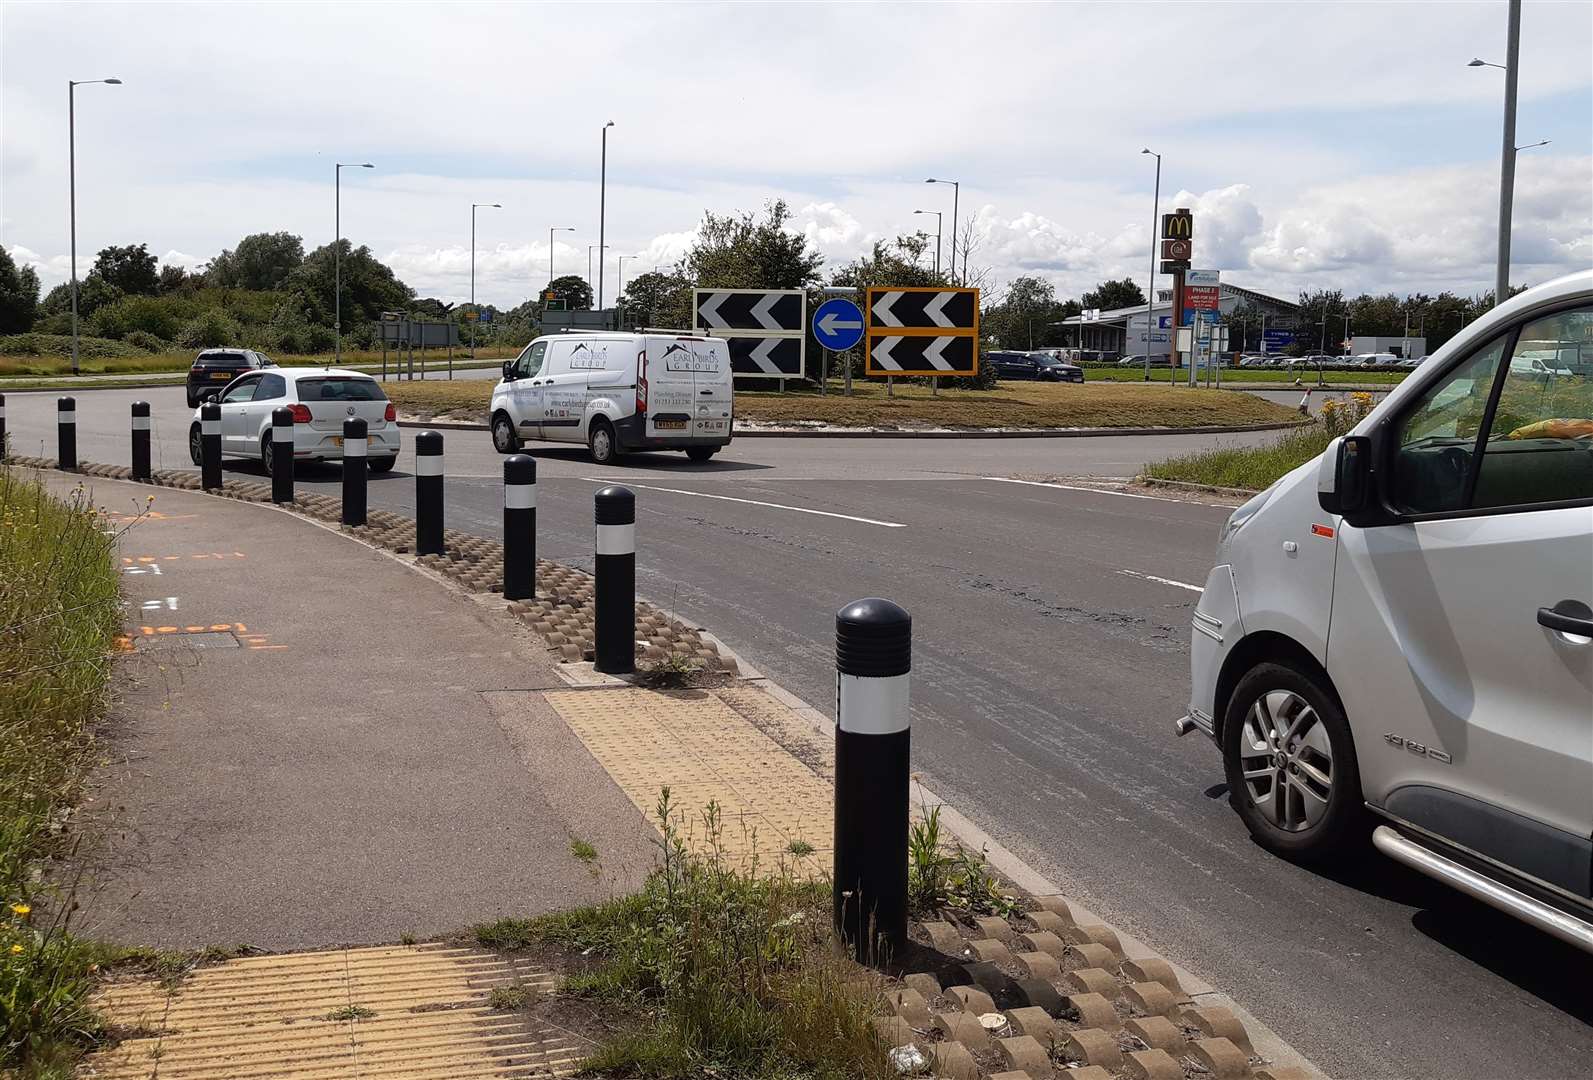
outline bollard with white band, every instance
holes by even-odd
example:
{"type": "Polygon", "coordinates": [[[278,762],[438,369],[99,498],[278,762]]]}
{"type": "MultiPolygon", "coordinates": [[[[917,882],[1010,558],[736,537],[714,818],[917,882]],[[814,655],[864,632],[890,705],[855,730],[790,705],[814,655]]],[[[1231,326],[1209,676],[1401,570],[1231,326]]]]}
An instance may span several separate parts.
{"type": "Polygon", "coordinates": [[[836,613],[837,723],[836,733],[833,910],[836,930],[850,945],[860,963],[880,963],[903,953],[907,939],[910,729],[909,688],[911,661],[911,615],[889,599],[865,598],[849,604],[836,613]]]}
{"type": "Polygon", "coordinates": [[[200,408],[202,489],[206,491],[222,487],[221,454],[221,412],[219,404],[207,401],[200,408]]]}
{"type": "Polygon", "coordinates": [[[415,437],[416,512],[416,555],[444,554],[444,482],[443,435],[437,432],[424,430],[415,437]]]}
{"type": "Polygon", "coordinates": [[[292,503],[294,496],[294,468],[295,426],[293,412],[289,407],[279,407],[272,410],[271,421],[270,471],[272,482],[272,502],[277,503],[292,503]]]}
{"type": "Polygon", "coordinates": [[[343,420],[342,471],[342,500],[341,523],[346,526],[361,526],[367,523],[367,422],[362,418],[354,417],[343,420]]]}
{"type": "Polygon", "coordinates": [[[635,496],[624,486],[611,486],[599,490],[595,495],[596,549],[594,568],[595,669],[600,672],[620,674],[634,671],[635,645],[635,496]]]}
{"type": "Polygon", "coordinates": [[[150,404],[143,401],[131,402],[131,450],[132,480],[149,480],[151,476],[151,456],[150,451],[151,429],[150,404]]]}
{"type": "Polygon", "coordinates": [[[536,464],[534,459],[525,454],[515,454],[504,461],[504,541],[503,594],[506,601],[533,598],[535,593],[536,533],[536,464]]]}
{"type": "Polygon", "coordinates": [[[68,396],[63,396],[58,399],[58,468],[62,471],[77,471],[75,398],[68,396]]]}

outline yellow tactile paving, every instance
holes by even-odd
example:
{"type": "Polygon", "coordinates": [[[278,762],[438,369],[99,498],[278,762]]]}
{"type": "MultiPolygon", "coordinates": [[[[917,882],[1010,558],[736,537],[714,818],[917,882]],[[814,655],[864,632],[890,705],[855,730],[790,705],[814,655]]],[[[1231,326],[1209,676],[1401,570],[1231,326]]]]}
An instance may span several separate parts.
{"type": "Polygon", "coordinates": [[[110,984],[97,995],[95,1004],[108,1023],[130,1035],[117,1045],[91,1056],[82,1066],[81,1076],[119,1080],[456,1080],[467,1078],[571,1076],[585,1050],[568,1034],[487,1005],[493,987],[517,985],[542,994],[555,988],[555,977],[488,952],[431,945],[341,950],[245,958],[193,971],[170,991],[149,979],[110,984]],[[357,1016],[328,1019],[340,1010],[357,1010],[357,1016]]]}
{"type": "Polygon", "coordinates": [[[711,800],[719,807],[722,822],[721,847],[726,856],[745,862],[756,851],[761,867],[771,870],[782,861],[809,875],[823,876],[832,865],[833,793],[830,785],[747,718],[762,712],[773,718],[790,711],[760,691],[748,688],[668,692],[618,688],[552,692],[546,698],[640,811],[657,827],[655,810],[661,789],[668,785],[681,831],[694,850],[705,850],[707,836],[701,814],[711,800]],[[789,853],[798,841],[813,849],[801,857],[789,853]]]}

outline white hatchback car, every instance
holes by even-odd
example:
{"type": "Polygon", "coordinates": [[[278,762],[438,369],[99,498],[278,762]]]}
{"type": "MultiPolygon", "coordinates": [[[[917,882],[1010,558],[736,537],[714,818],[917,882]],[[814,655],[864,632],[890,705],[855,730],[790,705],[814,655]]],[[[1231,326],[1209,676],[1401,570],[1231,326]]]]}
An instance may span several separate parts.
{"type": "Polygon", "coordinates": [[[1593,379],[1579,374],[1546,382],[1522,356],[1548,341],[1560,356],[1593,352],[1593,270],[1528,289],[1469,325],[1387,395],[1356,429],[1232,513],[1193,617],[1191,704],[1177,729],[1205,731],[1221,748],[1231,802],[1258,843],[1294,858],[1324,856],[1365,841],[1360,822],[1369,811],[1380,823],[1371,836],[1380,852],[1593,952],[1593,379]]]}
{"type": "MultiPolygon", "coordinates": [[[[367,374],[345,369],[281,367],[248,372],[231,381],[218,396],[221,413],[221,448],[223,457],[241,457],[261,461],[269,473],[272,459],[270,451],[273,410],[285,406],[294,414],[294,461],[340,461],[343,456],[343,421],[352,418],[363,418],[367,424],[368,466],[373,473],[392,470],[402,445],[394,407],[388,400],[379,383],[367,374]]],[[[189,434],[190,455],[196,465],[201,463],[201,410],[196,408],[189,434]]]]}

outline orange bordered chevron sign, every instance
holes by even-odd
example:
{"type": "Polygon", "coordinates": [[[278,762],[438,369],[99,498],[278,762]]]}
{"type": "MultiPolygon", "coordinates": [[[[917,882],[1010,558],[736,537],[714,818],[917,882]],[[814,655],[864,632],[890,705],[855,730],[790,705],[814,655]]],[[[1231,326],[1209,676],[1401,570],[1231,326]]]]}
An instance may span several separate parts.
{"type": "Polygon", "coordinates": [[[869,287],[867,294],[866,319],[866,373],[871,376],[894,375],[930,375],[969,376],[978,371],[979,290],[975,288],[943,287],[869,287]]]}

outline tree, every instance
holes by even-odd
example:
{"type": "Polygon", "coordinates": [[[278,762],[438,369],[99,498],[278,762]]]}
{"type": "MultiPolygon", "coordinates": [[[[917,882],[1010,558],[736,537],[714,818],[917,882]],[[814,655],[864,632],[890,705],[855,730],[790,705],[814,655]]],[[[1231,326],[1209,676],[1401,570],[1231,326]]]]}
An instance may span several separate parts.
{"type": "MultiPolygon", "coordinates": [[[[121,289],[109,283],[97,274],[92,273],[78,284],[78,311],[80,318],[86,318],[101,307],[115,302],[126,295],[121,289]]],[[[39,309],[39,315],[58,315],[69,316],[71,309],[71,285],[64,282],[52,288],[41,303],[39,309]]]]}
{"type": "Polygon", "coordinates": [[[625,309],[628,322],[634,326],[690,328],[692,321],[692,304],[693,284],[679,270],[669,272],[651,271],[634,276],[628,283],[618,303],[625,309]]]}
{"type": "MultiPolygon", "coordinates": [[[[392,270],[375,258],[366,245],[355,249],[347,239],[341,241],[341,312],[346,334],[362,339],[384,310],[406,310],[413,299],[413,291],[395,276],[392,270]]],[[[329,243],[313,251],[286,277],[281,291],[290,294],[294,308],[309,322],[332,327],[336,310],[334,291],[334,248],[329,243]]]]}
{"type": "Polygon", "coordinates": [[[288,277],[304,260],[302,238],[285,231],[271,233],[255,233],[242,238],[235,250],[224,250],[206,265],[208,284],[224,287],[257,290],[274,290],[282,288],[288,277]]]}
{"type": "Polygon", "coordinates": [[[564,300],[567,310],[591,310],[593,303],[593,290],[585,278],[578,275],[563,275],[551,281],[547,289],[564,300]]]}
{"type": "Polygon", "coordinates": [[[25,332],[31,329],[38,315],[40,284],[37,274],[31,266],[18,267],[10,254],[0,247],[0,333],[8,334],[25,332]]]}
{"type": "Polygon", "coordinates": [[[1120,280],[1110,280],[1100,283],[1095,290],[1085,293],[1082,298],[1082,307],[1105,310],[1113,310],[1145,305],[1146,301],[1143,291],[1131,278],[1126,277],[1120,280]]]}
{"type": "Polygon", "coordinates": [[[202,279],[192,276],[180,266],[162,266],[160,270],[160,292],[162,296],[193,286],[197,286],[202,279]]]}
{"type": "Polygon", "coordinates": [[[1032,349],[1060,343],[1062,332],[1055,324],[1065,317],[1063,305],[1057,302],[1054,288],[1050,282],[1034,276],[1021,276],[1011,281],[1001,303],[987,306],[981,314],[981,328],[983,335],[993,340],[1003,348],[1032,349]]]}
{"type": "Polygon", "coordinates": [[[767,204],[764,219],[756,220],[751,212],[721,216],[706,212],[695,241],[684,262],[685,276],[699,288],[805,289],[817,284],[824,256],[808,248],[807,238],[786,228],[791,212],[782,199],[767,204]]]}
{"type": "Polygon", "coordinates": [[[130,295],[154,295],[159,292],[160,282],[156,256],[147,251],[147,244],[106,247],[99,252],[89,276],[96,277],[130,295]]]}

